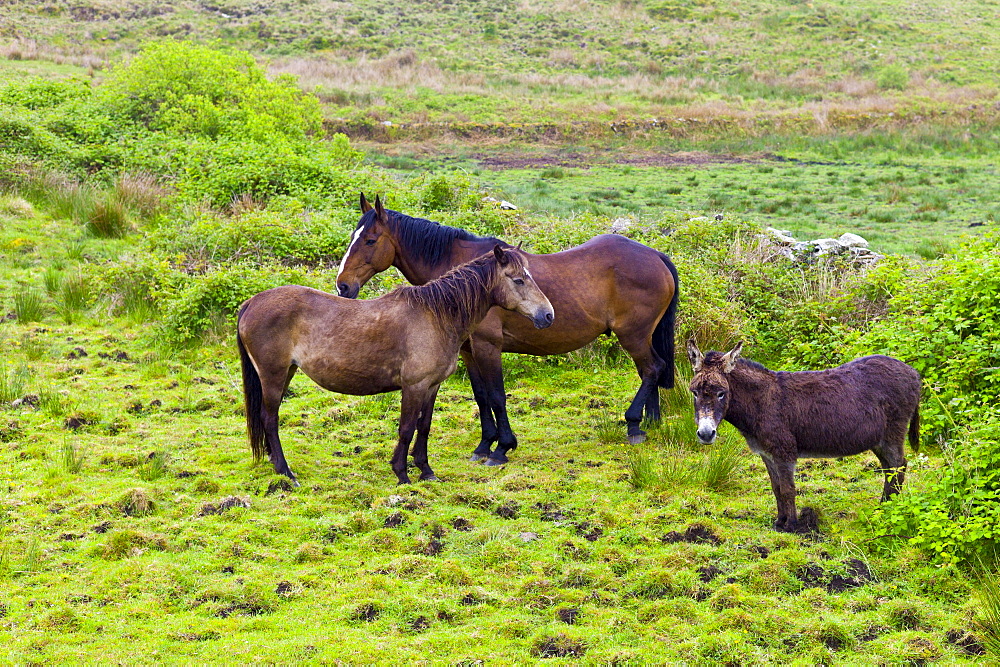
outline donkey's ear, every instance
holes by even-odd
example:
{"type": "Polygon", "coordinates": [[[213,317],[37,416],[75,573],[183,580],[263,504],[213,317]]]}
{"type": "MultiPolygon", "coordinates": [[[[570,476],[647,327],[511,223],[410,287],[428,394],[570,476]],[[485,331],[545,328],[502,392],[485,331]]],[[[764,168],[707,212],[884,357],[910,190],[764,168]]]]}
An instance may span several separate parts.
{"type": "Polygon", "coordinates": [[[362,213],[365,213],[372,209],[371,204],[367,200],[363,192],[360,195],[360,208],[362,213]]]}
{"type": "Polygon", "coordinates": [[[703,364],[704,356],[697,346],[693,338],[692,338],[687,341],[687,353],[694,372],[697,373],[701,368],[703,364]]]}
{"type": "Polygon", "coordinates": [[[722,359],[723,363],[723,373],[730,373],[733,369],[742,352],[743,343],[741,341],[731,350],[724,355],[722,359]]]}
{"type": "Polygon", "coordinates": [[[505,266],[509,263],[509,258],[501,245],[496,244],[493,251],[496,259],[501,266],[505,266]]]}

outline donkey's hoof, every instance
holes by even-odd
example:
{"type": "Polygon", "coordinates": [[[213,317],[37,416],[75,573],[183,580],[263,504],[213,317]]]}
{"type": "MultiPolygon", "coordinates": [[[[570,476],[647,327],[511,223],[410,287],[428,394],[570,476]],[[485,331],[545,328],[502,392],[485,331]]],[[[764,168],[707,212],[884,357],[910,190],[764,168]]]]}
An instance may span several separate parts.
{"type": "Polygon", "coordinates": [[[502,460],[490,457],[486,459],[485,466],[500,466],[504,465],[509,461],[505,460],[502,460]]]}
{"type": "Polygon", "coordinates": [[[627,436],[629,444],[633,445],[637,445],[642,443],[646,441],[647,437],[645,433],[640,433],[627,436]]]}

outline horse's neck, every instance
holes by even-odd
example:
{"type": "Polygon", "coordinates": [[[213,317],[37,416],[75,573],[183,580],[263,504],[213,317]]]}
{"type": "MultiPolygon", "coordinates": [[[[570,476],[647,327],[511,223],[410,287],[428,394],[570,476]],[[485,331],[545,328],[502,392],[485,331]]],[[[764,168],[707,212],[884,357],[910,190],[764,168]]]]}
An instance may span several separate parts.
{"type": "Polygon", "coordinates": [[[450,250],[438,264],[431,265],[398,246],[393,264],[403,275],[408,282],[413,285],[423,285],[442,276],[456,266],[465,263],[490,251],[496,243],[491,239],[463,240],[455,239],[452,244],[450,250]]]}

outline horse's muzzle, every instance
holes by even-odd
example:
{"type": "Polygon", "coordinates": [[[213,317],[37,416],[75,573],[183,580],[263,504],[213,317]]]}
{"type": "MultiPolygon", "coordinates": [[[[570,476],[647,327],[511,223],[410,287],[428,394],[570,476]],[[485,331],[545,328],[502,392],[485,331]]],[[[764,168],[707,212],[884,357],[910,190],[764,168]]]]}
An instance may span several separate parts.
{"type": "Polygon", "coordinates": [[[550,311],[546,311],[541,313],[537,313],[532,319],[535,327],[541,329],[551,326],[554,320],[554,314],[550,311]]]}
{"type": "Polygon", "coordinates": [[[337,287],[339,296],[352,299],[356,298],[360,291],[360,284],[351,285],[344,283],[338,283],[337,287]]]}

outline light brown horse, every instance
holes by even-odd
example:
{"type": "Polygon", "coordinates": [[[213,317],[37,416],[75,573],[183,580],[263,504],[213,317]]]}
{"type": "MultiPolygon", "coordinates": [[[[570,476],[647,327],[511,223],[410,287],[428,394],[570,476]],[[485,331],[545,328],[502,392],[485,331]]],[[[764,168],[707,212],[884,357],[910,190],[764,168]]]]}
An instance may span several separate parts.
{"type": "Polygon", "coordinates": [[[553,307],[531,277],[523,253],[495,246],[490,253],[460,266],[435,281],[419,287],[401,287],[383,297],[368,301],[351,300],[306,287],[286,286],[261,292],[244,303],[239,311],[237,341],[241,357],[248,436],[255,460],[267,453],[276,472],[296,480],[285,459],[278,434],[278,407],[293,375],[298,368],[326,390],[355,395],[369,395],[402,389],[398,442],[390,462],[400,484],[408,483],[406,455],[412,436],[417,430],[412,455],[422,480],[436,479],[427,458],[427,442],[433,407],[440,384],[455,370],[460,346],[493,306],[517,312],[536,327],[548,327],[553,321],[553,307]]]}
{"type": "MultiPolygon", "coordinates": [[[[536,282],[552,301],[556,316],[553,326],[540,332],[506,311],[496,309],[483,320],[462,350],[480,415],[483,434],[471,460],[487,459],[488,466],[507,462],[506,453],[518,445],[508,421],[500,352],[547,355],[576,351],[602,334],[614,333],[635,364],[642,382],[625,414],[630,442],[640,443],[646,436],[639,426],[644,414],[650,422],[661,419],[658,386],[669,388],[674,384],[674,328],[678,282],[676,270],[667,255],[619,235],[601,235],[575,248],[552,254],[526,255],[536,282]]],[[[372,276],[395,265],[411,284],[421,285],[497,244],[511,247],[498,239],[478,237],[466,231],[384,209],[377,198],[374,209],[361,194],[361,216],[337,276],[338,294],[353,298],[372,276]]]]}

